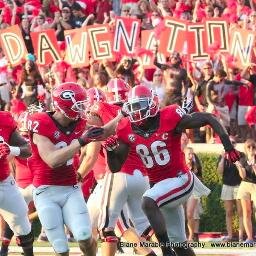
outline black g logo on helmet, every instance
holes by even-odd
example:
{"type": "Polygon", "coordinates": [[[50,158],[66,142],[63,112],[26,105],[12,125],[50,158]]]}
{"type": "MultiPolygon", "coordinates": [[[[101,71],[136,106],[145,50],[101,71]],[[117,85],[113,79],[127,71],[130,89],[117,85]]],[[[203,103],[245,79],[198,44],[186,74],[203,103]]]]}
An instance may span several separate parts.
{"type": "Polygon", "coordinates": [[[75,97],[75,93],[73,91],[69,90],[67,90],[63,91],[60,95],[60,97],[64,100],[70,100],[75,97]]]}

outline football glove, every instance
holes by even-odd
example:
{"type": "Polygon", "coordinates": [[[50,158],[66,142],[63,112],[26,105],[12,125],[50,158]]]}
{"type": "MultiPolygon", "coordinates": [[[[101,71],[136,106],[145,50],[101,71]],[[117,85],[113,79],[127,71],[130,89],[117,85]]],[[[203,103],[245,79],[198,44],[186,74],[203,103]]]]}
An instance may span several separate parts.
{"type": "Polygon", "coordinates": [[[114,151],[119,145],[117,138],[113,135],[109,137],[104,141],[103,146],[107,151],[114,151]]]}
{"type": "Polygon", "coordinates": [[[0,159],[7,158],[8,156],[11,152],[10,148],[8,144],[4,142],[1,142],[0,145],[0,159]]]}
{"type": "Polygon", "coordinates": [[[104,131],[105,130],[101,127],[92,126],[82,134],[82,135],[78,140],[81,146],[84,146],[92,141],[95,141],[100,140],[102,135],[103,135],[104,131]]]}

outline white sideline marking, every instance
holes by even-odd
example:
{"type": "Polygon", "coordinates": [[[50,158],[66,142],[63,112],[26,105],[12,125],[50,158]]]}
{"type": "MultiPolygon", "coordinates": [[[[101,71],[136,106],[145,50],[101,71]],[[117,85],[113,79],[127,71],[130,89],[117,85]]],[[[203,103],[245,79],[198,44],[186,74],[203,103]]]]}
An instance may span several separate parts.
{"type": "MultiPolygon", "coordinates": [[[[215,255],[228,255],[245,256],[243,255],[250,256],[255,256],[256,254],[256,248],[254,249],[243,249],[239,248],[223,249],[219,249],[216,248],[212,249],[195,249],[195,253],[198,255],[206,254],[215,255]]],[[[34,252],[37,253],[52,253],[54,252],[52,248],[50,247],[34,247],[34,252]]],[[[123,254],[116,254],[116,256],[129,256],[134,255],[132,249],[128,248],[129,249],[125,248],[125,253],[123,254]]],[[[16,246],[10,246],[9,249],[9,253],[17,253],[21,252],[21,248],[20,248],[16,246]]],[[[71,253],[80,253],[80,251],[78,247],[71,247],[70,250],[71,253]]],[[[101,254],[99,249],[99,251],[98,256],[102,255],[101,254]]],[[[160,256],[161,254],[162,253],[157,254],[160,256]]],[[[157,252],[159,251],[158,249],[157,252]]]]}

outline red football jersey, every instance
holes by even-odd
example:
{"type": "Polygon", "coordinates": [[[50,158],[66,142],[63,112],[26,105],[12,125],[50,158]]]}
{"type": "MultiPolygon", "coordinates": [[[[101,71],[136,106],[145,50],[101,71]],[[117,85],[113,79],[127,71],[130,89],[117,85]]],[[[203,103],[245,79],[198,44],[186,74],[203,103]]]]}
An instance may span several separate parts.
{"type": "Polygon", "coordinates": [[[17,183],[20,188],[25,188],[31,184],[33,183],[33,177],[31,169],[28,166],[28,160],[17,157],[15,157],[15,179],[17,183]]]}
{"type": "MultiPolygon", "coordinates": [[[[4,141],[7,143],[9,143],[12,133],[14,132],[16,128],[16,124],[13,118],[9,112],[1,111],[0,112],[0,121],[1,119],[0,128],[0,142],[3,141],[4,141]]],[[[2,181],[8,177],[10,173],[9,164],[7,158],[0,158],[0,181],[2,181]]]]}
{"type": "MultiPolygon", "coordinates": [[[[104,125],[113,119],[117,116],[119,111],[122,107],[114,105],[108,103],[98,102],[96,106],[97,113],[100,117],[102,120],[104,125]]],[[[129,156],[126,160],[121,169],[120,172],[131,174],[133,174],[134,170],[138,169],[137,167],[140,160],[136,152],[131,149],[129,152],[129,156]]],[[[140,168],[141,172],[145,175],[147,175],[145,168],[140,168]]],[[[106,170],[106,161],[104,156],[104,164],[105,164],[104,173],[106,170]]],[[[94,172],[96,171],[93,168],[94,172]]]]}
{"type": "MultiPolygon", "coordinates": [[[[117,115],[120,108],[120,107],[115,105],[111,105],[107,103],[103,102],[96,102],[91,109],[91,112],[94,113],[99,116],[103,123],[104,124],[108,123],[111,120],[117,115]]],[[[103,178],[105,174],[106,170],[106,161],[104,153],[102,148],[99,155],[97,160],[94,166],[93,167],[93,171],[95,179],[98,180],[103,178]]]]}
{"type": "Polygon", "coordinates": [[[58,148],[66,147],[72,143],[72,141],[77,139],[81,136],[85,129],[86,125],[86,121],[82,119],[78,120],[76,123],[72,123],[68,130],[61,126],[52,118],[51,113],[35,113],[29,117],[28,124],[28,128],[30,132],[30,136],[32,151],[32,157],[28,158],[29,167],[33,173],[33,184],[36,188],[41,185],[58,185],[67,186],[76,184],[76,173],[74,163],[74,159],[68,160],[65,165],[53,169],[46,164],[41,158],[38,151],[37,145],[34,144],[32,138],[33,133],[35,133],[46,137],[58,148]]]}
{"type": "MultiPolygon", "coordinates": [[[[126,143],[130,145],[130,152],[136,152],[142,162],[141,164],[145,166],[147,170],[150,182],[156,183],[162,180],[169,178],[176,177],[179,171],[186,172],[188,171],[184,158],[184,155],[181,150],[181,134],[175,134],[174,130],[179,121],[181,120],[183,113],[178,105],[171,105],[160,110],[160,117],[159,128],[152,134],[144,137],[137,134],[133,131],[130,120],[127,118],[122,119],[119,123],[117,129],[117,134],[118,138],[126,143]]],[[[139,164],[136,165],[140,170],[139,164]]],[[[130,153],[129,154],[128,160],[130,157],[130,153]]]]}

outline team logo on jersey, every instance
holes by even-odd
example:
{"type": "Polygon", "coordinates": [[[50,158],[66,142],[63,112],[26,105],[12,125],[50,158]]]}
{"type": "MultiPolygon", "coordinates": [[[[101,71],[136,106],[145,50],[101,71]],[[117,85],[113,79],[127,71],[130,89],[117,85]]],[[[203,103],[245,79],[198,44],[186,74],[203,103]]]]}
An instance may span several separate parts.
{"type": "Polygon", "coordinates": [[[169,139],[168,138],[168,133],[163,133],[162,135],[162,139],[165,140],[169,139]]]}
{"type": "Polygon", "coordinates": [[[57,139],[60,137],[60,132],[59,131],[55,131],[54,134],[54,138],[57,139]]]}
{"type": "Polygon", "coordinates": [[[135,135],[133,134],[129,134],[128,137],[129,141],[131,142],[135,142],[135,135]]]}
{"type": "Polygon", "coordinates": [[[75,94],[73,91],[69,90],[64,90],[60,95],[60,97],[64,100],[72,100],[70,99],[74,98],[75,94]]]}

